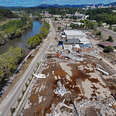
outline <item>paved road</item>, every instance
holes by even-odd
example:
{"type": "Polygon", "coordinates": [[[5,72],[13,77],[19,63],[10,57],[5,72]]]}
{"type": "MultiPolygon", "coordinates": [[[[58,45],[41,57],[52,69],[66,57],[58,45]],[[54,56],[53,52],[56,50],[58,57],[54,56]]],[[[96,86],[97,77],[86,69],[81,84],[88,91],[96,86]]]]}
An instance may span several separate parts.
{"type": "Polygon", "coordinates": [[[20,95],[21,97],[23,86],[24,88],[25,84],[28,80],[32,74],[35,67],[38,61],[39,63],[45,55],[47,50],[48,50],[49,45],[52,43],[54,43],[55,40],[54,39],[56,35],[55,36],[55,31],[51,21],[49,18],[50,26],[51,24],[50,33],[48,35],[47,39],[45,40],[41,46],[41,47],[37,54],[34,58],[29,66],[18,82],[17,82],[13,88],[9,93],[4,99],[0,105],[0,116],[10,116],[10,109],[11,107],[15,107],[17,104],[17,100],[19,97],[20,95]]]}

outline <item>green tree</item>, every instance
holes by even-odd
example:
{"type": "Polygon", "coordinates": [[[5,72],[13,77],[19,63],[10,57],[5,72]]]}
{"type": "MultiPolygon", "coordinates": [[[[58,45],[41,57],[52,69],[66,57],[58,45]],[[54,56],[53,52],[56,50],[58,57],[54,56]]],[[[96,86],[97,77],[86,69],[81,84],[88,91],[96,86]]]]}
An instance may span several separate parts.
{"type": "Polygon", "coordinates": [[[99,31],[97,32],[96,33],[97,36],[101,36],[101,31],[99,31]]]}
{"type": "Polygon", "coordinates": [[[11,115],[13,115],[14,111],[15,113],[16,108],[10,108],[11,115]]]}
{"type": "Polygon", "coordinates": [[[61,27],[58,27],[58,30],[61,30],[61,27]]]}
{"type": "Polygon", "coordinates": [[[98,23],[99,28],[101,25],[102,27],[102,23],[104,22],[100,21],[98,23]]]}
{"type": "Polygon", "coordinates": [[[56,22],[58,20],[56,16],[54,19],[56,22]]]}
{"type": "Polygon", "coordinates": [[[113,41],[113,40],[112,36],[109,36],[107,40],[106,41],[114,42],[113,41]]]}
{"type": "Polygon", "coordinates": [[[105,47],[103,51],[104,52],[106,53],[113,52],[113,47],[111,46],[107,46],[109,47],[105,47]]]}
{"type": "Polygon", "coordinates": [[[114,28],[113,31],[116,32],[116,28],[114,28]]]}
{"type": "Polygon", "coordinates": [[[98,22],[102,21],[102,22],[112,25],[112,24],[116,24],[116,13],[112,12],[112,8],[100,8],[98,9],[91,9],[87,10],[86,14],[89,15],[89,19],[92,20],[96,20],[98,22]],[[94,15],[93,16],[93,14],[94,14],[94,15]]]}
{"type": "Polygon", "coordinates": [[[109,29],[112,30],[112,25],[109,25],[109,29]]]}
{"type": "Polygon", "coordinates": [[[12,48],[9,48],[8,52],[4,53],[0,55],[0,79],[1,81],[5,79],[4,78],[8,79],[9,75],[15,71],[18,65],[21,61],[23,57],[24,56],[21,48],[16,48],[10,47],[12,48]]]}
{"type": "Polygon", "coordinates": [[[86,20],[85,19],[84,24],[87,30],[88,29],[95,29],[96,27],[96,22],[92,22],[88,20],[86,20]]]}
{"type": "Polygon", "coordinates": [[[27,39],[27,43],[29,47],[30,48],[34,48],[41,43],[42,39],[46,37],[48,35],[50,26],[49,25],[47,22],[44,22],[41,27],[40,29],[40,33],[35,35],[35,36],[32,37],[27,39]]]}
{"type": "Polygon", "coordinates": [[[34,48],[35,47],[39,44],[40,44],[41,40],[41,37],[40,39],[38,34],[32,37],[27,40],[27,43],[30,48],[34,48]]]}

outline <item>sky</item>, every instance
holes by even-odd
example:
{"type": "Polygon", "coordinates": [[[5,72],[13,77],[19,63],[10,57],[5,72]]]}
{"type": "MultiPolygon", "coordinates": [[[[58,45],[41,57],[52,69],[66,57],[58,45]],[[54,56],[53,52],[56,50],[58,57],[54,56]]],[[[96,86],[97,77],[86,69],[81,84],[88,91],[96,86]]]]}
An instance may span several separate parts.
{"type": "Polygon", "coordinates": [[[42,4],[52,4],[50,5],[55,4],[63,5],[66,4],[74,5],[87,4],[101,3],[108,4],[106,3],[116,2],[116,0],[0,0],[0,6],[26,6],[24,7],[32,6],[36,6],[42,4]]]}

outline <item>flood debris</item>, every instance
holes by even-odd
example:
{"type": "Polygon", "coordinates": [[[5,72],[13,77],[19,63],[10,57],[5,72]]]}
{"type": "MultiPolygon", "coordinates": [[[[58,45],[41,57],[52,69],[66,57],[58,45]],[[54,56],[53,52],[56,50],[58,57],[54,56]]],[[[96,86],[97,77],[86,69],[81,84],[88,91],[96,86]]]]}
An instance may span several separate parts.
{"type": "Polygon", "coordinates": [[[38,81],[35,84],[32,90],[29,101],[28,102],[32,105],[30,105],[23,111],[23,115],[26,116],[34,116],[32,115],[39,116],[72,116],[77,115],[82,116],[86,115],[87,116],[91,116],[95,115],[96,116],[103,115],[107,114],[108,115],[114,116],[115,112],[114,106],[115,99],[111,97],[111,93],[110,89],[104,81],[103,78],[100,73],[96,70],[96,66],[94,62],[89,62],[86,58],[84,61],[80,62],[71,62],[69,59],[68,62],[64,59],[58,61],[56,58],[56,60],[51,58],[45,61],[42,73],[47,77],[43,79],[45,80],[40,80],[38,77],[38,81]]]}
{"type": "Polygon", "coordinates": [[[65,89],[64,84],[63,86],[60,80],[57,81],[57,86],[58,86],[54,91],[55,94],[63,96],[67,93],[70,93],[70,91],[66,91],[66,87],[65,89]]]}
{"type": "Polygon", "coordinates": [[[43,79],[47,77],[43,74],[33,74],[34,77],[43,79]]]}
{"type": "Polygon", "coordinates": [[[98,67],[96,69],[105,75],[107,75],[108,77],[109,73],[98,67]]]}
{"type": "Polygon", "coordinates": [[[104,63],[95,57],[91,55],[76,53],[78,52],[71,52],[61,49],[61,50],[55,46],[51,46],[46,57],[46,59],[42,66],[42,74],[45,78],[44,79],[40,78],[36,78],[37,80],[34,85],[30,94],[30,96],[28,102],[28,106],[27,108],[27,104],[22,112],[24,116],[115,116],[116,114],[116,98],[115,100],[116,89],[115,80],[113,71],[104,63]]]}

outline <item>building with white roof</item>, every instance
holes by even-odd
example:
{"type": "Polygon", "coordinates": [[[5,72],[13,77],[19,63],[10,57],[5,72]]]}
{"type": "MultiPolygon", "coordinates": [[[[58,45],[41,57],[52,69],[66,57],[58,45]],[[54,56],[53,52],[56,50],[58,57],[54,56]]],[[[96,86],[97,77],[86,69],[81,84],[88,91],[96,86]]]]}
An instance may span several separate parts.
{"type": "Polygon", "coordinates": [[[63,47],[66,51],[67,48],[70,52],[73,48],[77,50],[85,48],[91,48],[91,43],[89,39],[87,37],[86,33],[82,32],[84,31],[78,30],[63,30],[65,31],[60,34],[66,38],[64,40],[62,36],[63,47]]]}
{"type": "Polygon", "coordinates": [[[67,37],[67,39],[71,39],[78,38],[86,37],[86,34],[83,32],[79,30],[64,30],[64,32],[67,37]]]}
{"type": "Polygon", "coordinates": [[[78,22],[72,22],[71,24],[77,25],[81,26],[79,25],[84,25],[84,23],[78,22]]]}

